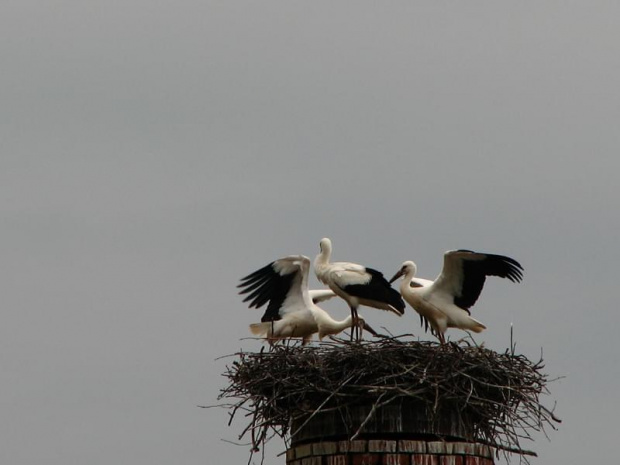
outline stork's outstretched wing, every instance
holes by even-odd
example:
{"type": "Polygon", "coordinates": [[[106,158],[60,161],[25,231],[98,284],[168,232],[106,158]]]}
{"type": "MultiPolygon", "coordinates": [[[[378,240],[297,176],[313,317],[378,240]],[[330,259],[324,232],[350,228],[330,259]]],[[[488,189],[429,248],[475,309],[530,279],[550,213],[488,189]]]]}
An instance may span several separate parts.
{"type": "Polygon", "coordinates": [[[239,294],[249,294],[245,297],[244,302],[250,301],[249,307],[259,308],[269,301],[265,314],[261,317],[262,322],[280,320],[285,314],[309,308],[311,303],[307,288],[308,274],[310,266],[310,259],[302,255],[293,255],[276,260],[243,278],[238,286],[241,290],[239,294]]]}

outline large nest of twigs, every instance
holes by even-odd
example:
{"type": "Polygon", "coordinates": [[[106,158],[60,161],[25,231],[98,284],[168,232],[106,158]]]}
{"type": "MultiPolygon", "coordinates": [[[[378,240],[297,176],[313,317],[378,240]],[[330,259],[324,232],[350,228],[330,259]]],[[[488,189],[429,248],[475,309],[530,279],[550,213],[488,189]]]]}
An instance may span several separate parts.
{"type": "Polygon", "coordinates": [[[343,419],[349,418],[346,412],[362,405],[371,406],[362,424],[350,424],[349,439],[364,433],[364,425],[383,407],[391,404],[414,403],[426,420],[432,423],[447,417],[466,426],[467,439],[490,445],[500,450],[514,452],[524,455],[536,455],[521,447],[521,439],[532,439],[532,432],[545,431],[546,426],[553,428],[558,420],[551,410],[540,403],[540,396],[547,393],[548,376],[542,372],[544,366],[542,360],[535,362],[515,353],[514,346],[502,354],[467,342],[440,344],[432,342],[406,342],[397,338],[387,338],[379,341],[356,343],[343,341],[306,346],[295,344],[282,344],[257,353],[239,352],[224,374],[231,383],[220,393],[220,399],[235,399],[226,405],[231,408],[231,422],[237,413],[244,412],[249,422],[239,437],[250,436],[254,451],[274,434],[295,441],[295,436],[308,420],[323,412],[338,411],[343,419]]]}

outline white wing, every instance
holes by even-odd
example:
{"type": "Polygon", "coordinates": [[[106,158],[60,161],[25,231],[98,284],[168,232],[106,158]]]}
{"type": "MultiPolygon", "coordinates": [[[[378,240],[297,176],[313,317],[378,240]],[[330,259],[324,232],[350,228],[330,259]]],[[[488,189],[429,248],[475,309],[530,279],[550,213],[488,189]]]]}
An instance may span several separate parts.
{"type": "Polygon", "coordinates": [[[423,287],[428,288],[434,284],[434,281],[416,277],[414,277],[410,282],[410,287],[414,288],[418,288],[423,287]]]}
{"type": "Polygon", "coordinates": [[[434,292],[439,292],[451,295],[460,295],[464,278],[462,262],[465,254],[459,251],[449,251],[444,254],[444,262],[442,271],[436,279],[432,287],[434,292]]]}
{"type": "Polygon", "coordinates": [[[308,309],[312,304],[308,291],[307,283],[310,264],[309,258],[302,255],[292,255],[277,260],[243,278],[239,287],[243,289],[240,294],[249,294],[243,301],[250,301],[249,306],[258,308],[269,302],[267,309],[260,321],[275,321],[290,313],[308,309]]]}
{"type": "Polygon", "coordinates": [[[314,304],[321,302],[326,301],[336,296],[335,292],[330,289],[320,289],[318,290],[308,290],[309,296],[314,304]]]}
{"type": "Polygon", "coordinates": [[[351,285],[363,285],[368,283],[372,277],[366,270],[364,266],[353,263],[345,262],[336,262],[330,264],[328,274],[331,281],[335,284],[342,288],[351,285]]]}
{"type": "Polygon", "coordinates": [[[523,268],[517,261],[509,257],[501,255],[474,252],[466,250],[457,250],[444,253],[444,268],[433,286],[433,291],[452,297],[454,304],[467,311],[476,302],[482,290],[487,276],[495,276],[508,279],[513,282],[520,282],[523,275],[523,268]]]}

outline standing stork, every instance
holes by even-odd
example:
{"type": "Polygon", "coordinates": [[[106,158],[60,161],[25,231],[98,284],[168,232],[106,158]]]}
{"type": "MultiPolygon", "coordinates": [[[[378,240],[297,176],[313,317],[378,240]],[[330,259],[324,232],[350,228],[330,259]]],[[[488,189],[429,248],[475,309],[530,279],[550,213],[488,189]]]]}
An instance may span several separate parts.
{"type": "Polygon", "coordinates": [[[414,262],[406,261],[390,281],[390,284],[403,275],[400,290],[403,297],[425,322],[430,324],[434,333],[439,339],[441,343],[445,343],[445,333],[448,328],[457,328],[478,333],[486,329],[485,325],[470,316],[470,310],[480,295],[487,276],[496,276],[508,279],[513,282],[520,282],[523,275],[523,267],[515,260],[506,256],[473,252],[468,250],[447,251],[444,255],[443,269],[435,281],[415,278],[417,268],[414,262]]]}
{"type": "Polygon", "coordinates": [[[329,289],[308,291],[308,277],[310,266],[310,259],[302,255],[292,255],[274,261],[243,278],[238,286],[243,289],[238,293],[247,295],[243,302],[250,301],[249,307],[259,308],[268,302],[269,303],[260,323],[251,324],[250,329],[252,333],[266,338],[271,344],[280,339],[296,337],[302,338],[302,344],[306,344],[314,333],[318,333],[320,339],[327,335],[336,334],[357,324],[374,335],[378,334],[360,317],[356,323],[350,316],[341,321],[334,320],[327,312],[317,306],[315,302],[326,300],[336,295],[329,289]]]}
{"type": "MultiPolygon", "coordinates": [[[[398,292],[392,288],[381,272],[358,264],[347,262],[336,262],[330,263],[332,244],[330,238],[323,238],[320,242],[320,252],[315,259],[314,267],[317,278],[348,303],[353,321],[359,318],[357,311],[358,307],[362,305],[384,310],[391,311],[400,316],[404,313],[405,304],[398,292]]],[[[360,335],[356,334],[358,340],[360,335]]]]}

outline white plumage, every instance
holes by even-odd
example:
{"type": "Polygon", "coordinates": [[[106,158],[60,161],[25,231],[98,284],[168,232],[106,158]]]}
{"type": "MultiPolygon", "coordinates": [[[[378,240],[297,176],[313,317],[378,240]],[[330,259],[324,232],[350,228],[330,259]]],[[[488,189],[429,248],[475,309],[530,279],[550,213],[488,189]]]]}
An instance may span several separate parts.
{"type": "MultiPolygon", "coordinates": [[[[296,337],[302,338],[304,344],[310,340],[313,334],[318,333],[320,339],[327,335],[336,334],[354,325],[354,320],[349,316],[343,321],[336,321],[326,312],[314,303],[329,299],[335,295],[330,289],[308,291],[308,277],[310,265],[310,259],[302,255],[294,255],[282,258],[273,262],[241,279],[240,294],[248,294],[243,302],[250,301],[249,307],[259,308],[268,302],[267,308],[260,323],[251,324],[250,329],[253,334],[265,337],[271,344],[280,339],[296,337]]],[[[373,334],[377,334],[360,316],[358,324],[373,334]]]]}
{"type": "Polygon", "coordinates": [[[351,310],[351,315],[354,321],[358,318],[357,312],[358,306],[363,305],[393,312],[400,316],[404,313],[405,304],[398,292],[391,287],[381,272],[355,263],[345,262],[330,262],[332,249],[332,244],[330,238],[323,238],[320,242],[320,252],[315,259],[314,267],[317,278],[348,303],[351,310]]]}
{"type": "Polygon", "coordinates": [[[330,289],[317,289],[315,290],[309,290],[308,292],[310,297],[315,304],[329,300],[337,295],[330,289]]]}
{"type": "Polygon", "coordinates": [[[472,252],[465,249],[445,252],[443,269],[435,281],[415,278],[417,268],[414,262],[406,261],[390,281],[390,283],[403,276],[400,288],[401,295],[420,316],[426,327],[430,324],[435,335],[444,343],[446,328],[457,328],[478,332],[487,328],[480,322],[470,316],[469,308],[473,306],[480,294],[487,276],[497,276],[515,282],[521,282],[523,269],[517,261],[507,256],[472,252]]]}

